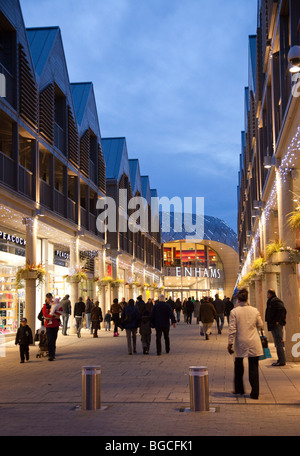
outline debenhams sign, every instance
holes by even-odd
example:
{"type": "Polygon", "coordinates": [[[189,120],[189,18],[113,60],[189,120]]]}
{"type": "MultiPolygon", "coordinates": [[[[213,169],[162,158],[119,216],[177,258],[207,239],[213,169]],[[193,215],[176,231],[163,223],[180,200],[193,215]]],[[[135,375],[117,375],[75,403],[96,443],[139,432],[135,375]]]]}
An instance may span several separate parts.
{"type": "Polygon", "coordinates": [[[190,267],[190,268],[186,267],[182,268],[180,267],[176,267],[176,277],[182,277],[180,276],[188,277],[192,277],[211,278],[220,279],[221,277],[221,271],[218,269],[198,268],[194,268],[190,267]]]}

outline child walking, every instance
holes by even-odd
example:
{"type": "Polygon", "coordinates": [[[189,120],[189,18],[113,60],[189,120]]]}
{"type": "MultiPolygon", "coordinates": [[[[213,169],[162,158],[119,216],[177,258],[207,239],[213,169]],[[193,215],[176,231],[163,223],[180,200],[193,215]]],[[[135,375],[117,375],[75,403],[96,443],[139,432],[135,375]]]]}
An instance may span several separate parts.
{"type": "Polygon", "coordinates": [[[29,360],[29,345],[34,343],[33,342],[32,329],[28,326],[26,318],[22,318],[21,321],[20,327],[18,329],[16,336],[15,345],[19,344],[20,348],[20,356],[21,360],[20,363],[24,363],[25,359],[25,357],[28,362],[29,360]]]}
{"type": "Polygon", "coordinates": [[[105,315],[104,322],[105,320],[105,331],[110,331],[111,326],[111,322],[112,316],[110,311],[108,309],[108,311],[105,315]]]}

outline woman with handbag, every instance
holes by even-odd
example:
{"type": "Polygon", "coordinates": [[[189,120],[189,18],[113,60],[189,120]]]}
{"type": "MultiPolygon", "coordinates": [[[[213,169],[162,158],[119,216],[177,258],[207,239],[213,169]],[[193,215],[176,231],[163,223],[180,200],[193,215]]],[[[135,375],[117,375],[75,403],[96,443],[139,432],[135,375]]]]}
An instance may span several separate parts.
{"type": "Polygon", "coordinates": [[[243,359],[248,357],[249,373],[249,381],[252,389],[250,395],[251,399],[258,399],[259,395],[259,357],[263,354],[262,343],[258,331],[264,326],[259,311],[255,308],[249,305],[248,300],[248,292],[245,288],[238,292],[237,297],[238,305],[230,313],[229,325],[228,350],[230,354],[234,354],[233,343],[235,347],[234,380],[234,394],[244,394],[243,376],[244,372],[243,359]]]}
{"type": "Polygon", "coordinates": [[[99,329],[100,331],[100,324],[103,320],[102,311],[100,307],[99,306],[99,301],[96,301],[94,306],[91,311],[91,318],[93,334],[93,337],[96,338],[98,337],[97,332],[99,329]]]}

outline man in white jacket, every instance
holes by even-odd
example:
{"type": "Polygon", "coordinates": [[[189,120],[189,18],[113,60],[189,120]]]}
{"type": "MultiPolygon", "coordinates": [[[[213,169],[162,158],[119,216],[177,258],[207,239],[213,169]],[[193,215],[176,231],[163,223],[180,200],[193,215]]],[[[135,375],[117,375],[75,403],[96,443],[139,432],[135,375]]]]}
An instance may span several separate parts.
{"type": "Polygon", "coordinates": [[[258,330],[263,329],[263,323],[259,311],[255,308],[249,305],[248,300],[248,291],[242,288],[237,295],[237,307],[231,310],[229,323],[228,352],[234,354],[233,345],[234,344],[235,353],[234,374],[234,394],[244,394],[243,375],[244,373],[243,358],[247,357],[249,365],[249,381],[252,389],[250,395],[251,399],[258,399],[259,395],[259,368],[258,366],[259,356],[263,355],[262,345],[258,330]]]}

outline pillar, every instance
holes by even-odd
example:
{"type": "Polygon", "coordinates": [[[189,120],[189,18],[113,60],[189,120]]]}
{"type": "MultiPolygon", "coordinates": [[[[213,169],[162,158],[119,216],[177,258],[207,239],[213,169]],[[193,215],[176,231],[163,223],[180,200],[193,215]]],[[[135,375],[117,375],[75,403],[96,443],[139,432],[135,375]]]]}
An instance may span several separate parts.
{"type": "MultiPolygon", "coordinates": [[[[296,264],[292,263],[280,263],[280,296],[287,310],[286,329],[286,339],[285,348],[287,361],[300,362],[300,358],[293,357],[292,352],[292,348],[295,342],[292,342],[292,335],[300,332],[299,317],[299,301],[298,284],[296,270],[296,264]]],[[[277,174],[278,213],[279,237],[288,247],[295,248],[296,242],[295,233],[289,227],[288,222],[289,214],[294,210],[293,201],[293,186],[291,172],[282,173],[278,169],[277,174]]]]}
{"type": "MultiPolygon", "coordinates": [[[[30,278],[26,279],[25,292],[25,316],[28,320],[28,324],[31,328],[34,336],[36,329],[36,279],[30,278]]],[[[28,217],[24,219],[24,223],[26,227],[26,265],[32,265],[36,264],[36,255],[37,233],[37,219],[28,217]]]]}
{"type": "MultiPolygon", "coordinates": [[[[70,270],[73,273],[78,270],[80,266],[79,259],[79,237],[78,236],[71,238],[70,245],[70,270]]],[[[75,304],[78,300],[79,296],[79,282],[70,282],[70,297],[71,305],[70,326],[70,333],[75,335],[76,331],[74,327],[74,308],[75,304]]]]}

